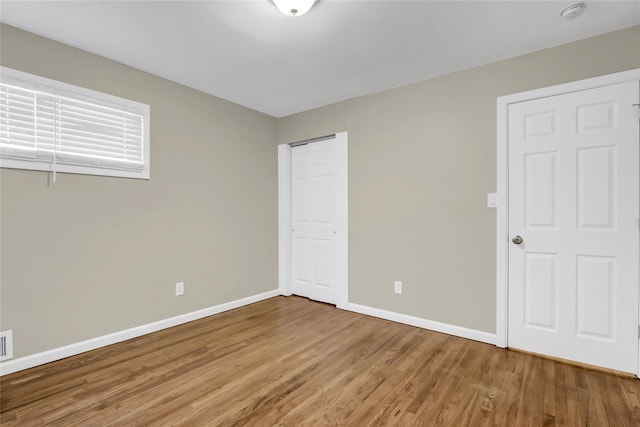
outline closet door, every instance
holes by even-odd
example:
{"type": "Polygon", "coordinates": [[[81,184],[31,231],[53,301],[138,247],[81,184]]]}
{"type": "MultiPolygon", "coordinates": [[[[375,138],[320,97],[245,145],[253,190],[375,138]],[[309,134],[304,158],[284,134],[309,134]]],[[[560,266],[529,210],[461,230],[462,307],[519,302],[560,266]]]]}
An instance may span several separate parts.
{"type": "Polygon", "coordinates": [[[314,300],[336,304],[335,274],[336,193],[335,188],[336,154],[335,140],[331,139],[292,147],[292,263],[293,293],[314,300]]]}

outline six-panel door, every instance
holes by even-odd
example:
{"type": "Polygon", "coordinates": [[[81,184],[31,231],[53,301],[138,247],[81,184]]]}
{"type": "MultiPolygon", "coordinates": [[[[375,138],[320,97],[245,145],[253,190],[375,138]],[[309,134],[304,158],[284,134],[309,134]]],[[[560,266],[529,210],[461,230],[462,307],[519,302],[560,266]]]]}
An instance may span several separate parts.
{"type": "Polygon", "coordinates": [[[335,168],[336,156],[334,139],[292,147],[292,241],[293,293],[319,301],[336,304],[335,287],[335,250],[334,241],[336,229],[335,219],[336,215],[335,168]]]}
{"type": "Polygon", "coordinates": [[[512,104],[509,108],[509,225],[510,239],[520,235],[523,243],[509,243],[509,309],[508,342],[511,347],[628,372],[636,372],[638,360],[638,299],[639,143],[638,116],[633,104],[638,104],[639,82],[632,82],[512,104]]]}

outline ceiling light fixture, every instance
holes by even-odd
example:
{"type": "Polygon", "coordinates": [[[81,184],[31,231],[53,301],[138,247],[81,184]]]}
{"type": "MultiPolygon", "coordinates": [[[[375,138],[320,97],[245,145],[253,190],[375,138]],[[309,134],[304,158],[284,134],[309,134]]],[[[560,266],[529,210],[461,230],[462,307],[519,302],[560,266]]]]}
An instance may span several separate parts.
{"type": "Polygon", "coordinates": [[[315,0],[273,0],[275,4],[281,12],[288,16],[300,16],[308,12],[315,2],[315,0]]]}
{"type": "Polygon", "coordinates": [[[583,13],[586,8],[586,4],[582,2],[583,3],[577,3],[570,5],[566,7],[560,12],[560,16],[565,20],[570,20],[574,19],[578,17],[583,13]]]}

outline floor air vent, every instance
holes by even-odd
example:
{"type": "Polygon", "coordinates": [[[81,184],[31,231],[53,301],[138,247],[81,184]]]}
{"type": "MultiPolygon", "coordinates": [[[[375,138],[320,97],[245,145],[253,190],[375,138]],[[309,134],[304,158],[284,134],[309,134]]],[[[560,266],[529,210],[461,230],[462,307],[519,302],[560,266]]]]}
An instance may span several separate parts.
{"type": "Polygon", "coordinates": [[[0,362],[7,359],[11,359],[13,356],[13,348],[12,335],[12,331],[5,331],[0,333],[0,362]]]}

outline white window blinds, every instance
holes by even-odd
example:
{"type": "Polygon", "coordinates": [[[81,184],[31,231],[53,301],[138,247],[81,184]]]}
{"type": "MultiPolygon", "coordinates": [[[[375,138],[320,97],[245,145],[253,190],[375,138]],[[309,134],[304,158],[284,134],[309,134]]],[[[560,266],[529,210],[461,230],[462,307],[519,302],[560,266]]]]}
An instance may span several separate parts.
{"type": "MultiPolygon", "coordinates": [[[[5,167],[29,168],[27,164],[40,165],[31,168],[95,174],[148,178],[148,139],[147,132],[149,106],[52,81],[46,83],[58,83],[63,89],[30,81],[26,73],[21,80],[6,76],[8,70],[3,68],[0,83],[0,156],[5,167]]],[[[45,80],[32,75],[33,79],[45,80]]],[[[25,74],[11,70],[15,74],[25,74]]]]}

